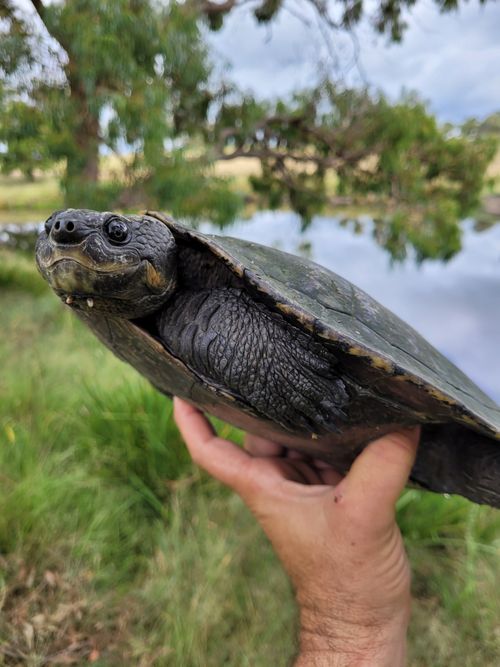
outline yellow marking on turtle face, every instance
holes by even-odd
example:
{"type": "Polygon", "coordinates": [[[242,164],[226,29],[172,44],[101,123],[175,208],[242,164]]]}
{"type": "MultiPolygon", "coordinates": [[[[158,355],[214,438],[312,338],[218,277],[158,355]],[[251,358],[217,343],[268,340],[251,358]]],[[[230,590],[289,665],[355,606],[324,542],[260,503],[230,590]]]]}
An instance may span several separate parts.
{"type": "Polygon", "coordinates": [[[157,290],[162,290],[166,288],[167,282],[162,274],[158,272],[152,264],[148,261],[146,261],[146,276],[147,284],[151,287],[157,290]]]}

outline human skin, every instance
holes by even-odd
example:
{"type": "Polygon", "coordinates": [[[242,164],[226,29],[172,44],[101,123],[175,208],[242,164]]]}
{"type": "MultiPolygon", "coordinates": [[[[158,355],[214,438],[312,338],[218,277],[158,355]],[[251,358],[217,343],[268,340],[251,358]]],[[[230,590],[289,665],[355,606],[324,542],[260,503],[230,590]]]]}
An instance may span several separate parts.
{"type": "Polygon", "coordinates": [[[245,450],[217,436],[209,422],[199,410],[179,399],[174,399],[174,417],[195,463],[239,494],[258,520],[273,546],[293,584],[299,609],[300,626],[299,651],[294,667],[401,667],[405,665],[407,631],[411,608],[410,571],[401,535],[395,520],[395,504],[406,483],[415,458],[419,436],[418,428],[391,433],[369,444],[357,458],[345,478],[324,463],[284,449],[276,443],[250,435],[246,435],[245,450]]]}

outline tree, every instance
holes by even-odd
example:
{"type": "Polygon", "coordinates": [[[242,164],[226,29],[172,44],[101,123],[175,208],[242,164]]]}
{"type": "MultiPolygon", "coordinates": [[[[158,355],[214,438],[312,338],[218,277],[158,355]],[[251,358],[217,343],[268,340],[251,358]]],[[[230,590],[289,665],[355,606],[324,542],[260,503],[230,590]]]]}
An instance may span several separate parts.
{"type": "Polygon", "coordinates": [[[290,103],[263,104],[244,98],[237,103],[222,106],[209,140],[219,159],[232,159],[236,157],[258,157],[262,167],[261,176],[252,178],[252,185],[262,204],[274,208],[287,204],[302,216],[303,224],[307,225],[313,215],[325,209],[343,204],[365,206],[376,214],[375,239],[388,250],[394,259],[404,259],[412,246],[419,262],[427,258],[448,259],[461,249],[459,221],[477,206],[485,171],[495,152],[495,142],[474,132],[457,132],[456,128],[441,128],[419,100],[410,96],[396,104],[389,104],[383,96],[374,96],[365,91],[339,89],[328,81],[321,85],[294,97],[290,103]],[[335,178],[337,183],[335,196],[329,185],[335,178]]]}
{"type": "Polygon", "coordinates": [[[47,145],[39,137],[46,135],[45,120],[39,108],[34,105],[14,100],[9,100],[4,103],[4,112],[0,129],[0,143],[5,146],[0,164],[0,169],[7,174],[17,170],[21,171],[29,180],[33,180],[35,170],[42,170],[50,166],[51,160],[47,145]]]}
{"type": "MultiPolygon", "coordinates": [[[[211,76],[210,56],[204,40],[203,21],[216,30],[228,13],[248,0],[189,0],[158,3],[151,0],[119,0],[103,3],[96,0],[76,0],[46,4],[41,0],[31,0],[35,15],[30,15],[14,0],[0,0],[0,84],[4,89],[3,121],[0,140],[8,149],[0,157],[4,170],[16,164],[28,171],[36,158],[66,161],[63,183],[67,204],[96,207],[127,206],[148,203],[167,207],[176,215],[207,216],[222,224],[234,217],[240,200],[224,181],[213,176],[212,162],[240,157],[258,157],[262,173],[250,179],[257,201],[266,206],[290,205],[307,224],[313,214],[339,201],[378,207],[379,215],[375,238],[400,260],[413,245],[417,258],[448,258],[460,248],[459,217],[468,213],[477,202],[492,145],[477,133],[440,128],[418,100],[407,98],[392,106],[382,96],[341,88],[328,79],[288,100],[260,103],[211,76]],[[99,180],[99,155],[102,150],[112,151],[123,161],[120,179],[99,180]]],[[[306,0],[331,30],[350,29],[365,14],[363,0],[306,0]],[[330,7],[337,7],[337,19],[333,20],[330,7]]],[[[371,14],[376,29],[400,40],[405,25],[401,12],[415,0],[379,0],[371,14]]],[[[265,0],[251,4],[258,22],[271,21],[287,5],[287,0],[265,0]]],[[[435,0],[444,11],[456,8],[458,0],[435,0]]]]}
{"type": "MultiPolygon", "coordinates": [[[[162,203],[176,203],[175,190],[195,192],[202,188],[206,196],[198,199],[198,212],[221,216],[221,209],[211,210],[218,195],[223,198],[224,187],[220,180],[205,176],[202,165],[192,162],[190,170],[182,168],[186,136],[195,137],[198,128],[205,120],[209,97],[207,82],[210,71],[206,49],[200,34],[198,15],[175,2],[163,7],[145,0],[120,0],[110,3],[88,0],[47,4],[33,0],[36,17],[26,15],[14,2],[1,2],[5,38],[0,49],[0,68],[3,72],[3,80],[17,106],[25,103],[31,112],[36,108],[48,122],[45,128],[39,128],[39,146],[45,146],[54,160],[65,159],[67,167],[63,183],[68,204],[104,205],[123,188],[123,183],[102,184],[99,180],[99,152],[103,147],[118,154],[127,146],[134,158],[125,165],[124,180],[129,189],[137,188],[140,182],[161,198],[162,203]],[[172,191],[168,192],[157,183],[166,171],[172,191]],[[173,160],[166,160],[165,147],[168,142],[175,147],[173,160]],[[52,40],[42,53],[39,42],[52,40]],[[178,168],[174,173],[172,163],[178,168]]],[[[223,210],[233,217],[237,203],[234,196],[227,190],[223,210]]],[[[16,153],[13,144],[8,138],[9,152],[16,153]]],[[[11,116],[9,108],[4,106],[4,117],[11,116]]]]}

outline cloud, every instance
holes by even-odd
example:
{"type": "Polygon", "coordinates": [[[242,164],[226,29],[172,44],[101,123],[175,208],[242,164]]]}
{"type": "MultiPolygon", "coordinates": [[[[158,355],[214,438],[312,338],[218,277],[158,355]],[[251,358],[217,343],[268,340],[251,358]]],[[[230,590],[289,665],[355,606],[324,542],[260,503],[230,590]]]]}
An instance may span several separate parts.
{"type": "MultiPolygon", "coordinates": [[[[484,6],[463,4],[458,12],[441,15],[433,3],[421,0],[408,17],[409,27],[401,45],[388,45],[386,38],[377,36],[366,22],[357,28],[356,34],[359,42],[361,62],[369,84],[396,98],[403,89],[417,91],[441,120],[459,122],[471,116],[483,117],[500,109],[500,5],[490,2],[484,6]]],[[[221,31],[209,37],[220,62],[224,59],[232,65],[231,77],[241,86],[252,90],[262,98],[285,94],[313,82],[317,74],[317,60],[327,58],[327,47],[314,17],[309,15],[311,24],[309,28],[292,14],[285,12],[268,28],[257,25],[250,12],[242,10],[231,14],[221,31]]],[[[353,57],[353,44],[347,36],[334,35],[332,41],[341,71],[345,72],[353,57]]],[[[352,83],[361,83],[361,77],[351,68],[346,78],[352,83]]]]}

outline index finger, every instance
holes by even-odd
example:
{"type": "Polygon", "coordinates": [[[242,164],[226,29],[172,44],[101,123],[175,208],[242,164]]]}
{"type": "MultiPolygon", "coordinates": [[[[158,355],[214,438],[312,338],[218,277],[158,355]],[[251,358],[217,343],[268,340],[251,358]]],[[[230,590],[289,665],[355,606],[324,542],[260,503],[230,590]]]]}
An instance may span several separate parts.
{"type": "Polygon", "coordinates": [[[242,475],[242,470],[250,458],[248,454],[231,442],[218,437],[213,428],[202,412],[187,402],[175,397],[174,402],[174,418],[194,462],[200,466],[217,479],[237,491],[242,475]]]}

